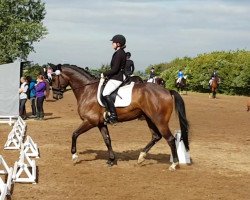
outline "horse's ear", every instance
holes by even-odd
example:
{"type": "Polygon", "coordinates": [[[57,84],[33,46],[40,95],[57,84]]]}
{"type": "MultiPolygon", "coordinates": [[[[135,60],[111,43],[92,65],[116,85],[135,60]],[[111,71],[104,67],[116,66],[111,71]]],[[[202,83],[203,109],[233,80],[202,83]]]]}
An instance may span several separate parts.
{"type": "Polygon", "coordinates": [[[63,66],[60,64],[57,65],[57,70],[58,70],[62,71],[61,67],[63,66]]]}

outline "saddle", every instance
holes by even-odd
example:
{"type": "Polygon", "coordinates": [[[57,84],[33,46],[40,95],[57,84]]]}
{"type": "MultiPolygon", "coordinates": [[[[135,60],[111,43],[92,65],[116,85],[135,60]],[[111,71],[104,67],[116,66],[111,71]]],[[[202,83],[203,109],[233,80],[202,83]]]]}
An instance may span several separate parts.
{"type": "MultiPolygon", "coordinates": [[[[115,107],[125,107],[130,105],[132,98],[132,90],[134,86],[135,83],[130,81],[128,80],[130,79],[126,79],[114,92],[112,92],[110,96],[114,103],[115,107]]],[[[104,99],[103,98],[102,93],[105,86],[105,79],[103,78],[101,78],[99,84],[97,94],[98,103],[102,106],[105,107],[107,107],[104,99]]]]}

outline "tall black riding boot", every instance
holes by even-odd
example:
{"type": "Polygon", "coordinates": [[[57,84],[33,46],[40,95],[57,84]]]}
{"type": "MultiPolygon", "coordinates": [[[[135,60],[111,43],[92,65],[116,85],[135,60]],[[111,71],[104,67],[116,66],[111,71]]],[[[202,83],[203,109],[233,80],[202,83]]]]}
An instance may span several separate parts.
{"type": "Polygon", "coordinates": [[[117,116],[116,109],[112,100],[109,95],[108,96],[104,96],[104,98],[107,104],[109,112],[110,112],[109,121],[111,123],[116,123],[117,121],[117,116]]]}

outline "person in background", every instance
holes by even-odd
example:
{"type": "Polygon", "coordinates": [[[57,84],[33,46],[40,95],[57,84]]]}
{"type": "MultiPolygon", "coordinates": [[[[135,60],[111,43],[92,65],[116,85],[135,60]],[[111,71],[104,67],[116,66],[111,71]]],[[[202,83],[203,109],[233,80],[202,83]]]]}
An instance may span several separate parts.
{"type": "Polygon", "coordinates": [[[215,81],[215,77],[211,77],[211,79],[209,81],[209,87],[211,90],[211,86],[214,79],[215,81]]]}
{"type": "Polygon", "coordinates": [[[125,71],[126,78],[130,77],[133,73],[135,68],[134,66],[134,62],[130,59],[131,55],[130,51],[129,53],[128,51],[126,54],[126,63],[124,71],[125,71]]]}
{"type": "Polygon", "coordinates": [[[177,77],[178,76],[176,83],[180,83],[182,78],[184,77],[184,74],[182,70],[183,69],[179,69],[178,73],[177,77]]]}
{"type": "Polygon", "coordinates": [[[154,67],[152,67],[150,71],[150,75],[148,81],[146,82],[149,82],[154,83],[155,82],[155,78],[156,76],[154,67]]]}
{"type": "Polygon", "coordinates": [[[45,66],[43,66],[41,70],[40,75],[41,75],[46,79],[48,79],[47,67],[45,66]]]}
{"type": "Polygon", "coordinates": [[[27,100],[27,96],[26,92],[28,91],[28,85],[27,81],[25,77],[21,77],[21,80],[20,78],[21,85],[19,89],[19,115],[23,120],[27,119],[26,110],[25,103],[26,105],[27,100]]]}
{"type": "Polygon", "coordinates": [[[211,75],[211,79],[213,76],[214,78],[218,77],[218,73],[217,70],[214,70],[211,75]]]}
{"type": "Polygon", "coordinates": [[[220,78],[219,78],[217,70],[216,69],[212,72],[209,82],[209,87],[211,90],[211,85],[213,80],[216,80],[217,82],[217,86],[219,89],[220,82],[220,78]]]}
{"type": "Polygon", "coordinates": [[[52,66],[51,68],[48,64],[47,71],[47,75],[48,79],[47,79],[50,83],[52,79],[52,75],[53,71],[52,66]]]}
{"type": "Polygon", "coordinates": [[[35,89],[36,82],[31,76],[27,76],[26,78],[27,80],[30,92],[30,99],[32,114],[32,115],[28,117],[30,118],[35,118],[36,116],[36,87],[35,89]]]}
{"type": "Polygon", "coordinates": [[[35,119],[39,120],[43,120],[44,118],[44,112],[43,105],[45,97],[45,95],[46,85],[45,80],[43,75],[38,75],[37,78],[37,85],[35,86],[36,92],[36,102],[37,112],[37,116],[36,114],[37,118],[35,119]]]}

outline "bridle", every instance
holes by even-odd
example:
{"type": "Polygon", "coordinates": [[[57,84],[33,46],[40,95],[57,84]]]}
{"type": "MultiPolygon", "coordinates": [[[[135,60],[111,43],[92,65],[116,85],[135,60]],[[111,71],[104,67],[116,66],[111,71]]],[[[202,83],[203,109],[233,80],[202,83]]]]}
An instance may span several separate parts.
{"type": "MultiPolygon", "coordinates": [[[[58,77],[58,79],[57,88],[52,87],[52,90],[59,93],[63,93],[65,89],[64,87],[63,89],[60,85],[60,76],[66,83],[67,81],[60,72],[59,74],[55,73],[54,73],[54,75],[58,77]]],[[[97,83],[101,80],[98,79],[98,80],[84,84],[78,87],[73,88],[72,86],[71,88],[73,91],[76,90],[80,89],[89,85],[91,85],[95,83],[97,83]]]]}
{"type": "Polygon", "coordinates": [[[95,83],[98,83],[100,81],[98,80],[95,81],[81,85],[81,86],[74,88],[70,88],[73,90],[81,89],[82,88],[86,86],[91,85],[95,83]]]}
{"type": "MultiPolygon", "coordinates": [[[[61,72],[60,74],[58,74],[55,72],[52,74],[58,77],[57,88],[53,87],[52,86],[52,91],[56,93],[60,93],[59,94],[63,93],[64,89],[65,88],[61,88],[60,83],[60,77],[59,79],[60,75],[64,80],[66,80],[62,77],[64,76],[61,76],[61,72]]],[[[52,83],[53,85],[53,81],[52,79],[52,83]]]]}

